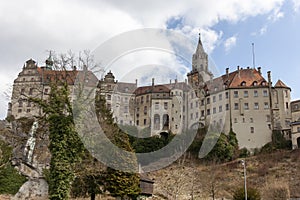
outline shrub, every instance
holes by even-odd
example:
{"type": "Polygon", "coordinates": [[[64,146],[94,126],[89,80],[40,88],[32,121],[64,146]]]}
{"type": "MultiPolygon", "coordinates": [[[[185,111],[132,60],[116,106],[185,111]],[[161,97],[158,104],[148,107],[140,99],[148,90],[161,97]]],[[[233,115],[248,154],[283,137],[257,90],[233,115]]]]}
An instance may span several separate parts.
{"type": "MultiPolygon", "coordinates": [[[[257,189],[249,187],[248,189],[247,187],[247,200],[260,200],[261,198],[259,191],[257,189]]],[[[241,188],[237,188],[239,189],[235,190],[233,197],[233,200],[245,200],[245,192],[243,187],[241,188]]]]}

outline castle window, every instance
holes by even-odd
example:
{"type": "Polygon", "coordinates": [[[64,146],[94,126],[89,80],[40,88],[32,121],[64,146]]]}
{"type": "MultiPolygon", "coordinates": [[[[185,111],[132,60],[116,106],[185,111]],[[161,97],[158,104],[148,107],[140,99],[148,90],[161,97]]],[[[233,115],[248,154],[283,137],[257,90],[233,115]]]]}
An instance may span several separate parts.
{"type": "Polygon", "coordinates": [[[222,106],[219,106],[219,112],[222,112],[222,106]]]}
{"type": "Polygon", "coordinates": [[[201,102],[201,106],[205,105],[204,104],[204,99],[202,99],[201,102]]]}
{"type": "Polygon", "coordinates": [[[266,115],[266,121],[269,122],[271,121],[271,119],[270,115],[266,115]]]}
{"type": "Polygon", "coordinates": [[[216,102],[216,96],[213,96],[213,102],[216,102]]]}
{"type": "Polygon", "coordinates": [[[199,117],[199,113],[197,111],[196,113],[196,119],[200,118],[199,117]]]}
{"type": "Polygon", "coordinates": [[[238,103],[234,103],[234,110],[238,110],[239,108],[239,104],[238,103]]]}
{"type": "Polygon", "coordinates": [[[248,98],[248,91],[244,91],[244,98],[248,98]]]}
{"type": "Polygon", "coordinates": [[[285,97],[288,98],[288,90],[285,90],[285,97]]]}
{"type": "Polygon", "coordinates": [[[254,81],[253,84],[253,86],[257,86],[257,81],[254,81]]]}
{"type": "Polygon", "coordinates": [[[238,91],[234,91],[234,98],[238,98],[238,91]]]}
{"type": "Polygon", "coordinates": [[[226,104],[226,110],[229,110],[229,104],[226,104]]]}
{"type": "Polygon", "coordinates": [[[254,122],[252,117],[251,119],[250,117],[250,123],[253,123],[254,122]]]}
{"type": "Polygon", "coordinates": [[[195,102],[196,104],[197,109],[199,104],[198,101],[195,102]]]}
{"type": "Polygon", "coordinates": [[[193,102],[190,103],[190,107],[192,110],[193,106],[193,102]]]}
{"type": "Polygon", "coordinates": [[[111,100],[111,95],[107,95],[107,100],[111,100]]]}
{"type": "Polygon", "coordinates": [[[246,86],[246,82],[244,80],[241,84],[241,86],[246,86]]]}
{"type": "Polygon", "coordinates": [[[201,110],[201,117],[204,117],[204,110],[201,110]]]}
{"type": "Polygon", "coordinates": [[[26,112],[29,113],[32,111],[29,109],[27,109],[26,112]]]}
{"type": "Polygon", "coordinates": [[[124,109],[124,113],[128,113],[128,106],[125,106],[124,109]]]}
{"type": "Polygon", "coordinates": [[[267,90],[263,90],[263,95],[264,97],[268,97],[268,91],[267,90]]]}
{"type": "Polygon", "coordinates": [[[230,98],[229,97],[229,93],[227,91],[225,94],[226,99],[230,98]]]}
{"type": "Polygon", "coordinates": [[[219,101],[223,100],[222,99],[222,94],[219,94],[219,101]]]}
{"type": "Polygon", "coordinates": [[[266,86],[266,81],[264,81],[260,84],[263,86],[266,86]]]}
{"type": "Polygon", "coordinates": [[[254,90],[254,97],[258,97],[258,91],[256,90],[254,90]]]}
{"type": "Polygon", "coordinates": [[[250,127],[250,133],[254,133],[254,127],[250,127]]]}
{"type": "Polygon", "coordinates": [[[18,113],[21,113],[22,111],[22,109],[18,109],[18,113]]]}
{"type": "Polygon", "coordinates": [[[147,106],[144,106],[144,113],[146,116],[147,112],[147,106]]]}
{"type": "Polygon", "coordinates": [[[286,109],[289,109],[289,104],[290,103],[286,102],[286,109]]]}
{"type": "Polygon", "coordinates": [[[245,110],[249,110],[249,104],[248,103],[244,103],[244,108],[245,110]]]}
{"type": "Polygon", "coordinates": [[[216,108],[213,108],[213,114],[216,114],[216,108]]]}
{"type": "Polygon", "coordinates": [[[234,123],[237,123],[237,118],[234,118],[234,123]]]}
{"type": "Polygon", "coordinates": [[[257,110],[259,109],[259,103],[255,102],[254,105],[254,109],[257,110]]]}
{"type": "Polygon", "coordinates": [[[136,120],[136,125],[139,125],[139,120],[136,120]]]}
{"type": "Polygon", "coordinates": [[[21,90],[21,95],[24,95],[25,91],[25,89],[23,87],[21,90]]]}
{"type": "Polygon", "coordinates": [[[147,123],[147,120],[145,118],[144,120],[144,125],[148,124],[147,123]]]}
{"type": "Polygon", "coordinates": [[[50,89],[46,88],[44,93],[47,94],[49,90],[50,89]]]}
{"type": "Polygon", "coordinates": [[[155,104],[155,110],[158,110],[159,108],[159,103],[157,101],[155,104]]]}
{"type": "Polygon", "coordinates": [[[210,115],[210,109],[207,109],[207,115],[210,115]]]}
{"type": "Polygon", "coordinates": [[[207,104],[210,104],[210,98],[207,98],[207,104]]]}
{"type": "Polygon", "coordinates": [[[34,81],[34,78],[31,78],[31,81],[34,81]]]}
{"type": "Polygon", "coordinates": [[[269,109],[269,105],[268,102],[264,102],[264,109],[269,109]]]}
{"type": "Polygon", "coordinates": [[[164,109],[167,110],[168,108],[168,102],[164,102],[164,109]]]}

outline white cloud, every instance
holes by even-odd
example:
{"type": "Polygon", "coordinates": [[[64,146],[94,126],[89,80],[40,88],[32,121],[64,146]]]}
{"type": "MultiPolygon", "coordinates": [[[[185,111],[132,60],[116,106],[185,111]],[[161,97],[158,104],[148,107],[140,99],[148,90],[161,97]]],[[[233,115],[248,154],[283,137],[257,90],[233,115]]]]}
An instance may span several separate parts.
{"type": "Polygon", "coordinates": [[[272,21],[270,22],[275,22],[280,19],[284,17],[284,14],[281,10],[280,12],[280,8],[276,8],[276,10],[275,8],[271,14],[270,16],[269,14],[268,20],[272,21]]]}
{"type": "Polygon", "coordinates": [[[292,0],[293,4],[293,8],[295,12],[298,12],[300,7],[300,0],[292,0]]]}
{"type": "Polygon", "coordinates": [[[236,36],[232,36],[232,37],[227,38],[224,43],[224,47],[226,52],[229,52],[231,48],[235,46],[236,45],[237,37],[236,36]]]}

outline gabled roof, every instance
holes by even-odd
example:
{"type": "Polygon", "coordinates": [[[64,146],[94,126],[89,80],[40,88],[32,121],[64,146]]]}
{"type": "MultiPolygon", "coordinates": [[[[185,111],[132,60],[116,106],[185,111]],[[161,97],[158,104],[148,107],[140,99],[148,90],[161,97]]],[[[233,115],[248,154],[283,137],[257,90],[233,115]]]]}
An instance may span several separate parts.
{"type": "Polygon", "coordinates": [[[206,82],[205,89],[211,91],[218,91],[227,88],[237,88],[258,87],[264,87],[268,86],[268,83],[261,74],[260,72],[255,69],[251,68],[248,68],[244,69],[239,69],[230,73],[226,74],[206,82]]]}
{"type": "Polygon", "coordinates": [[[290,89],[288,86],[279,79],[275,85],[274,87],[281,88],[286,88],[290,89]]]}
{"type": "Polygon", "coordinates": [[[74,85],[75,83],[76,77],[78,73],[78,71],[77,70],[73,70],[69,71],[68,70],[64,71],[56,70],[48,70],[45,68],[38,67],[38,71],[40,75],[42,78],[43,83],[48,84],[52,82],[58,81],[56,82],[63,81],[67,81],[68,85],[74,85]]]}

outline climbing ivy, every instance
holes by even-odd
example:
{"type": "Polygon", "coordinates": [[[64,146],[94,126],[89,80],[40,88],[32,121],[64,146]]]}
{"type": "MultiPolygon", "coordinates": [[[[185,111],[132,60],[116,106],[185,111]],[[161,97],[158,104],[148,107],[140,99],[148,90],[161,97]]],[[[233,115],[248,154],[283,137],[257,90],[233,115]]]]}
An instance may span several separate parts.
{"type": "Polygon", "coordinates": [[[75,126],[73,120],[71,103],[69,97],[69,88],[67,83],[58,83],[56,82],[51,84],[51,89],[48,101],[37,99],[30,99],[37,103],[42,107],[45,114],[45,120],[48,124],[50,144],[49,145],[49,149],[51,153],[50,169],[48,177],[49,191],[49,198],[52,200],[58,200],[69,199],[72,181],[73,183],[75,176],[74,177],[75,164],[79,161],[84,148],[78,135],[75,130],[75,126]]]}

